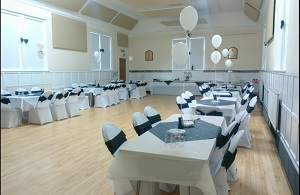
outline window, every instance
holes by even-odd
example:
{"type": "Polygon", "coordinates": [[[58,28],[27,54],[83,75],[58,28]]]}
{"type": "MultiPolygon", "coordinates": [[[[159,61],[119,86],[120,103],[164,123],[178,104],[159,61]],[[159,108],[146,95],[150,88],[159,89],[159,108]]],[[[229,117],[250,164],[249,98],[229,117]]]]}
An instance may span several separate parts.
{"type": "Polygon", "coordinates": [[[190,38],[189,41],[185,38],[173,39],[172,41],[172,45],[176,44],[178,42],[182,42],[186,44],[187,44],[190,53],[189,58],[187,64],[187,66],[181,66],[177,65],[172,59],[172,70],[191,70],[193,66],[193,70],[203,70],[205,66],[205,38],[203,37],[196,37],[194,38],[190,38]]]}
{"type": "Polygon", "coordinates": [[[44,38],[44,21],[41,19],[30,17],[15,13],[1,11],[1,69],[5,71],[37,71],[46,70],[47,68],[44,63],[45,58],[39,58],[38,53],[39,49],[37,45],[39,41],[45,42],[44,38]]]}
{"type": "Polygon", "coordinates": [[[91,70],[112,70],[111,63],[111,37],[106,35],[100,34],[95,32],[91,32],[89,33],[90,39],[90,56],[91,70]],[[99,52],[100,56],[99,56],[101,60],[97,60],[94,55],[95,51],[99,52]]]}

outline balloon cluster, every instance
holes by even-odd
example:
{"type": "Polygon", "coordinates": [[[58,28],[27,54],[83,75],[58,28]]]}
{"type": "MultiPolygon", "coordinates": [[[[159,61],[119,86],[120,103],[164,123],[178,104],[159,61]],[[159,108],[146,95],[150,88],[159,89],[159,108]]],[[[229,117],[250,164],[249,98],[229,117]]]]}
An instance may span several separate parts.
{"type": "Polygon", "coordinates": [[[45,53],[43,51],[44,47],[44,43],[41,41],[37,43],[38,49],[39,49],[37,53],[38,57],[41,59],[43,59],[45,55],[45,53]]]}
{"type": "Polygon", "coordinates": [[[94,56],[96,59],[97,63],[101,62],[101,60],[100,53],[97,51],[94,52],[94,56]]]}
{"type": "MultiPolygon", "coordinates": [[[[224,57],[225,58],[229,57],[227,56],[232,56],[233,52],[228,50],[229,49],[224,48],[226,49],[223,49],[222,54],[224,57]]],[[[225,62],[225,66],[228,68],[230,68],[233,64],[231,60],[229,59],[228,58],[225,62]]]]}
{"type": "MultiPolygon", "coordinates": [[[[191,6],[187,6],[181,11],[180,16],[180,23],[181,25],[187,33],[188,38],[189,37],[191,36],[191,32],[195,27],[198,21],[198,14],[196,10],[196,9],[191,6]]],[[[182,42],[177,42],[177,43],[173,45],[172,52],[172,57],[175,63],[180,66],[185,65],[186,65],[187,62],[189,58],[189,50],[187,44],[182,42]]]]}

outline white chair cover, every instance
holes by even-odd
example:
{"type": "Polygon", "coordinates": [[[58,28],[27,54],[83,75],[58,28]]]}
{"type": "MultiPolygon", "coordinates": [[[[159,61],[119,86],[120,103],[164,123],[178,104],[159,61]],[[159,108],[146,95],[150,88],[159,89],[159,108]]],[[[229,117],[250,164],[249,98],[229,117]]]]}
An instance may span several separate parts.
{"type": "Polygon", "coordinates": [[[69,117],[72,117],[80,115],[80,111],[78,101],[78,96],[80,91],[81,91],[80,87],[78,87],[74,89],[69,93],[69,96],[66,102],[66,110],[69,117]]]}
{"type": "Polygon", "coordinates": [[[47,91],[41,95],[36,105],[33,109],[29,110],[28,123],[38,124],[42,125],[46,123],[53,122],[52,114],[51,113],[50,106],[51,100],[53,96],[51,91],[47,91]]]}
{"type": "Polygon", "coordinates": [[[139,136],[146,132],[147,131],[152,128],[151,124],[148,118],[143,114],[139,112],[135,112],[132,117],[133,125],[134,128],[136,132],[139,136]]]}
{"type": "Polygon", "coordinates": [[[78,97],[78,105],[80,110],[82,110],[90,108],[89,103],[89,97],[85,95],[85,94],[82,88],[81,89],[81,90],[78,97]]]}
{"type": "Polygon", "coordinates": [[[113,91],[112,89],[114,97],[116,105],[117,104],[121,103],[120,102],[119,95],[119,86],[115,84],[111,86],[113,86],[113,91]]]}
{"type": "Polygon", "coordinates": [[[78,87],[79,87],[81,86],[77,83],[72,83],[71,87],[74,89],[78,87]]]}
{"type": "Polygon", "coordinates": [[[23,88],[17,88],[15,91],[15,95],[19,95],[20,92],[23,92],[25,94],[23,95],[28,95],[29,93],[27,89],[23,88]]]}
{"type": "Polygon", "coordinates": [[[139,83],[138,82],[136,88],[131,90],[130,93],[130,99],[139,99],[143,97],[141,93],[141,87],[139,83]]]}
{"type": "Polygon", "coordinates": [[[119,89],[119,99],[124,100],[130,99],[129,98],[129,93],[126,87],[126,84],[119,84],[120,88],[119,89]]]}
{"type": "Polygon", "coordinates": [[[190,114],[190,110],[189,106],[187,102],[183,97],[179,96],[176,97],[176,102],[178,107],[181,111],[183,114],[190,114]]]}
{"type": "Polygon", "coordinates": [[[1,90],[1,96],[11,96],[11,93],[9,91],[5,90],[1,90]]]}
{"type": "Polygon", "coordinates": [[[52,98],[50,106],[50,110],[53,118],[53,120],[58,121],[63,119],[68,118],[68,117],[65,104],[66,104],[66,100],[68,97],[69,92],[66,90],[61,91],[63,92],[56,92],[52,98]]]}
{"type": "Polygon", "coordinates": [[[32,87],[31,92],[31,94],[40,95],[43,93],[43,89],[40,87],[34,86],[36,87],[32,87]]]}
{"type": "Polygon", "coordinates": [[[100,107],[104,108],[108,106],[109,106],[109,102],[108,97],[107,87],[104,87],[102,91],[101,90],[101,94],[100,91],[96,91],[95,97],[94,100],[95,104],[94,102],[94,107],[100,107]]]}
{"type": "Polygon", "coordinates": [[[1,96],[1,128],[10,128],[15,127],[22,124],[22,110],[20,109],[14,109],[11,104],[9,98],[8,98],[5,96],[1,96]]]}
{"type": "Polygon", "coordinates": [[[111,106],[117,104],[116,99],[115,101],[115,96],[113,90],[113,85],[107,84],[109,85],[104,86],[107,87],[107,91],[106,89],[108,100],[109,106],[111,106]]]}
{"type": "Polygon", "coordinates": [[[148,118],[150,122],[152,127],[153,127],[160,123],[161,121],[161,117],[157,110],[156,111],[153,107],[147,106],[144,109],[144,113],[147,118],[148,118]]]}

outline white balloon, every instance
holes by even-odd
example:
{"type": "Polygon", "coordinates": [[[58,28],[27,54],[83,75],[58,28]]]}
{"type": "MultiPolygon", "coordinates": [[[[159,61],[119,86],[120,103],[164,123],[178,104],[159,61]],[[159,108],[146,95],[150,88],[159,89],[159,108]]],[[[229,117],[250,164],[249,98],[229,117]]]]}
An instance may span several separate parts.
{"type": "Polygon", "coordinates": [[[228,48],[227,50],[226,48],[222,50],[222,53],[223,57],[227,57],[228,55],[228,48]]]}
{"type": "Polygon", "coordinates": [[[95,50],[94,55],[97,59],[100,55],[101,54],[97,51],[96,52],[95,50]]]}
{"type": "Polygon", "coordinates": [[[37,54],[40,59],[43,59],[45,55],[43,52],[44,51],[37,51],[37,54]]]}
{"type": "Polygon", "coordinates": [[[179,65],[185,65],[187,62],[189,56],[188,52],[188,48],[186,44],[182,42],[178,42],[175,44],[174,45],[172,49],[172,57],[176,64],[179,65]]]}
{"type": "Polygon", "coordinates": [[[129,56],[129,61],[132,62],[133,61],[133,57],[131,56],[129,56]]]}
{"type": "Polygon", "coordinates": [[[99,56],[97,59],[98,64],[100,61],[101,63],[101,58],[99,56]]]}
{"type": "Polygon", "coordinates": [[[221,55],[219,51],[215,50],[216,51],[212,52],[211,56],[211,60],[212,60],[214,64],[216,64],[220,61],[221,57],[221,55]]]}
{"type": "Polygon", "coordinates": [[[196,9],[191,6],[187,6],[181,11],[180,16],[180,23],[183,28],[187,31],[192,31],[195,27],[198,21],[198,14],[196,10],[196,9]]]}
{"type": "Polygon", "coordinates": [[[44,48],[44,43],[41,41],[40,40],[37,44],[37,45],[40,51],[41,50],[44,48]]]}
{"type": "Polygon", "coordinates": [[[212,43],[215,48],[217,48],[221,45],[222,41],[222,39],[220,35],[214,35],[212,39],[212,43]]]}
{"type": "Polygon", "coordinates": [[[226,67],[228,68],[232,66],[233,64],[231,60],[229,59],[228,58],[225,62],[226,67]]]}

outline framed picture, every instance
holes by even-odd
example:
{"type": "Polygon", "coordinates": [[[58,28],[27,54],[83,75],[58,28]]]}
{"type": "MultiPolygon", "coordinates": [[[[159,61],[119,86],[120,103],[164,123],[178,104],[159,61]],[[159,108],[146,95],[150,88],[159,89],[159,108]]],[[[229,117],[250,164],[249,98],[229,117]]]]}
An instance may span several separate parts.
{"type": "Polygon", "coordinates": [[[147,50],[145,53],[145,61],[153,61],[153,52],[151,50],[147,50]]]}
{"type": "Polygon", "coordinates": [[[231,47],[227,50],[230,52],[232,52],[232,55],[230,55],[229,54],[228,59],[237,59],[238,55],[238,49],[235,47],[231,47]]]}

